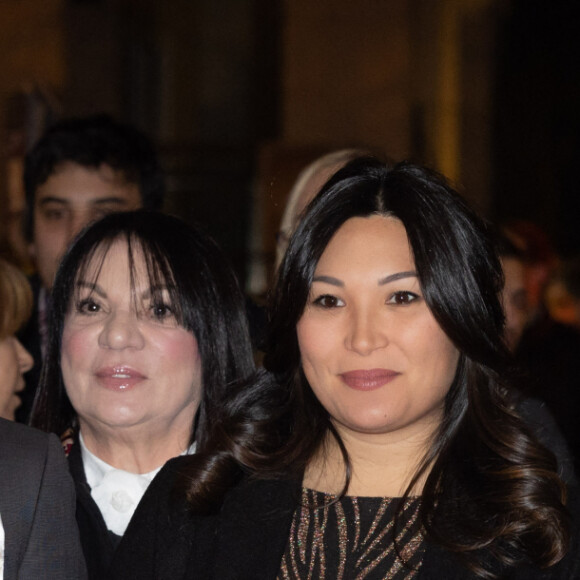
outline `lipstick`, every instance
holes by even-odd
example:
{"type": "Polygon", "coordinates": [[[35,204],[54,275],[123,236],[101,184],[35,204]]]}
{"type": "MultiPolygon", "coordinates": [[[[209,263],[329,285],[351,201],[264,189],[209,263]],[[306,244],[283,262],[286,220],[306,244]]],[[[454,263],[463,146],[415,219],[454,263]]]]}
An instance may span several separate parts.
{"type": "Polygon", "coordinates": [[[348,371],[339,375],[347,386],[353,389],[363,391],[371,391],[381,387],[395,379],[401,373],[388,369],[378,369],[358,370],[348,371]]]}
{"type": "Polygon", "coordinates": [[[139,383],[146,379],[146,376],[132,368],[124,365],[120,366],[104,367],[98,370],[95,375],[99,383],[106,388],[111,390],[124,391],[134,388],[139,383]]]}

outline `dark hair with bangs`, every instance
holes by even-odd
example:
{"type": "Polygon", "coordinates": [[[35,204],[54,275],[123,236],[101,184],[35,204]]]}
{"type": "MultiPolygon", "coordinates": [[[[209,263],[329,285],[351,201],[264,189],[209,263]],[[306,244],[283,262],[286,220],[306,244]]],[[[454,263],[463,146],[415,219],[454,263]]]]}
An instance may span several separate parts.
{"type": "Polygon", "coordinates": [[[77,428],[77,416],[67,395],[60,368],[61,344],[66,315],[75,299],[78,279],[83,279],[89,266],[99,259],[96,277],[110,247],[119,240],[126,243],[133,282],[136,252],[140,252],[144,257],[152,293],[160,293],[162,286],[167,290],[178,324],[195,335],[203,368],[202,379],[202,396],[195,423],[192,427],[192,439],[203,442],[208,424],[229,383],[250,374],[254,367],[243,296],[231,267],[215,242],[198,228],[191,227],[174,217],[143,211],[135,211],[108,215],[101,220],[87,227],[76,239],[61,262],[53,287],[49,343],[32,417],[32,426],[61,435],[70,427],[77,428]]]}
{"type": "Polygon", "coordinates": [[[193,510],[201,513],[219,506],[220,494],[239,477],[239,465],[261,477],[300,476],[330,433],[337,439],[347,468],[344,494],[351,474],[349,456],[324,407],[318,402],[302,370],[296,328],[304,310],[317,263],[334,234],[349,218],[381,215],[399,219],[405,227],[425,301],[444,332],[460,352],[457,373],[446,397],[443,422],[405,493],[405,498],[422,475],[429,474],[422,492],[421,518],[429,538],[458,556],[480,578],[496,577],[480,560],[482,549],[487,548],[497,564],[510,567],[520,561],[546,567],[558,562],[566,553],[570,530],[564,505],[565,489],[557,473],[557,464],[553,454],[540,445],[516,412],[512,397],[510,361],[503,339],[504,317],[499,297],[504,280],[489,228],[438,173],[406,162],[392,167],[368,156],[354,160],[335,174],[310,204],[292,238],[280,268],[270,304],[270,324],[263,371],[224,406],[223,420],[212,426],[213,436],[209,447],[190,459],[188,497],[193,510]]]}

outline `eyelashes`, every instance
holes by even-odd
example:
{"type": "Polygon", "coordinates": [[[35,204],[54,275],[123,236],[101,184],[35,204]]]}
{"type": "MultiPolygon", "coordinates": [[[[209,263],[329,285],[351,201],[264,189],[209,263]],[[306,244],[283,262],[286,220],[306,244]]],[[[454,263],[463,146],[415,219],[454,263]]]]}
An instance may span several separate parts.
{"type": "MultiPolygon", "coordinates": [[[[407,306],[421,299],[420,295],[414,292],[404,290],[400,290],[390,294],[385,301],[385,304],[399,306],[407,306]]],[[[315,306],[327,310],[343,307],[347,304],[343,299],[335,295],[326,293],[317,296],[310,302],[315,306]]]]}
{"type": "Polygon", "coordinates": [[[387,302],[389,304],[393,304],[403,306],[408,305],[414,302],[420,298],[419,294],[409,291],[398,291],[394,292],[387,302]]]}
{"type": "Polygon", "coordinates": [[[76,312],[82,314],[95,314],[101,310],[100,305],[94,300],[90,298],[81,299],[76,301],[75,308],[76,312]]]}
{"type": "Polygon", "coordinates": [[[156,320],[161,322],[170,319],[174,319],[175,317],[172,307],[169,305],[161,302],[157,302],[150,307],[149,310],[151,317],[156,320]]]}
{"type": "Polygon", "coordinates": [[[323,294],[314,299],[312,302],[315,306],[318,306],[324,309],[331,309],[343,306],[345,305],[344,301],[337,297],[331,294],[323,294]]]}
{"type": "MultiPolygon", "coordinates": [[[[149,305],[144,305],[137,316],[145,315],[145,317],[155,321],[163,323],[175,320],[175,315],[174,310],[171,305],[161,301],[156,301],[149,305]]],[[[107,311],[107,308],[98,301],[92,297],[77,299],[74,304],[74,311],[81,316],[93,316],[107,311]]]]}

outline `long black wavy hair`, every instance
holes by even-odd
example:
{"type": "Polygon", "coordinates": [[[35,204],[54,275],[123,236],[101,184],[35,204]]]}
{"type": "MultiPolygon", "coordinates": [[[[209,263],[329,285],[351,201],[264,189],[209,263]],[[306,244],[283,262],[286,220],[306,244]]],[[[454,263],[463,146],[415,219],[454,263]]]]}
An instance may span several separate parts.
{"type": "Polygon", "coordinates": [[[368,156],[351,162],[331,178],[305,211],[281,265],[271,299],[269,335],[263,370],[250,385],[242,386],[224,408],[223,420],[215,425],[210,445],[190,466],[189,501],[193,511],[206,511],[219,504],[219,494],[235,481],[236,465],[264,478],[301,474],[330,433],[338,442],[348,469],[343,491],[347,491],[350,474],[349,456],[327,412],[315,397],[302,371],[296,326],[304,311],[316,265],[334,234],[350,218],[380,215],[398,218],[405,227],[425,301],[440,326],[461,354],[455,377],[446,397],[443,421],[405,493],[406,497],[420,477],[429,474],[422,492],[421,517],[429,538],[464,559],[467,566],[483,579],[495,576],[480,563],[481,549],[489,551],[499,564],[510,565],[519,559],[543,566],[553,565],[566,554],[569,530],[564,504],[565,489],[558,475],[555,457],[539,444],[517,413],[512,395],[510,360],[503,338],[504,317],[499,297],[503,282],[502,270],[488,227],[440,175],[417,165],[402,163],[392,167],[368,156]]]}
{"type": "Polygon", "coordinates": [[[61,435],[69,428],[78,428],[77,415],[67,395],[60,367],[62,336],[67,314],[75,297],[76,281],[83,276],[93,259],[106,260],[108,250],[118,239],[126,242],[132,277],[134,281],[136,252],[143,252],[150,284],[153,293],[160,292],[159,288],[166,287],[179,325],[193,333],[196,338],[203,369],[202,376],[202,395],[191,437],[202,444],[207,431],[207,425],[212,419],[230,383],[251,374],[254,369],[253,355],[251,350],[244,298],[232,269],[221,251],[212,239],[199,228],[187,225],[177,218],[153,212],[136,211],[112,214],[89,226],[75,240],[62,260],[53,288],[49,343],[32,417],[32,426],[61,435]]]}

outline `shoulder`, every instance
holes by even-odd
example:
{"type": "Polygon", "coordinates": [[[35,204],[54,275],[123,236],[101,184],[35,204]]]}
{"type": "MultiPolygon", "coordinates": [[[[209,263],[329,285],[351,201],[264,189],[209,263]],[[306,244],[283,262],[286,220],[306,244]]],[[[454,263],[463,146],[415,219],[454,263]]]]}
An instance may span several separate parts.
{"type": "MultiPolygon", "coordinates": [[[[66,460],[61,444],[56,436],[19,424],[0,420],[0,470],[2,474],[0,481],[0,489],[12,490],[9,495],[14,502],[25,493],[34,493],[41,485],[48,485],[55,490],[61,483],[69,478],[66,460]]],[[[1,501],[10,501],[8,497],[1,501]]]]}
{"type": "Polygon", "coordinates": [[[195,578],[205,578],[213,574],[220,578],[259,577],[250,572],[248,576],[241,572],[260,569],[260,578],[267,577],[261,572],[269,561],[268,570],[277,569],[287,538],[292,514],[295,507],[293,490],[297,487],[296,482],[256,480],[246,476],[227,492],[220,510],[212,515],[195,515],[190,509],[181,485],[187,476],[188,461],[185,456],[169,460],[153,480],[139,505],[114,558],[111,578],[159,579],[183,577],[186,572],[195,578]],[[132,576],[127,576],[127,569],[132,569],[132,576]]]}
{"type": "Polygon", "coordinates": [[[18,461],[24,459],[22,453],[35,454],[45,454],[49,445],[58,442],[57,437],[27,426],[2,419],[0,419],[0,448],[3,451],[0,456],[4,460],[9,459],[13,461],[18,461]]]}

